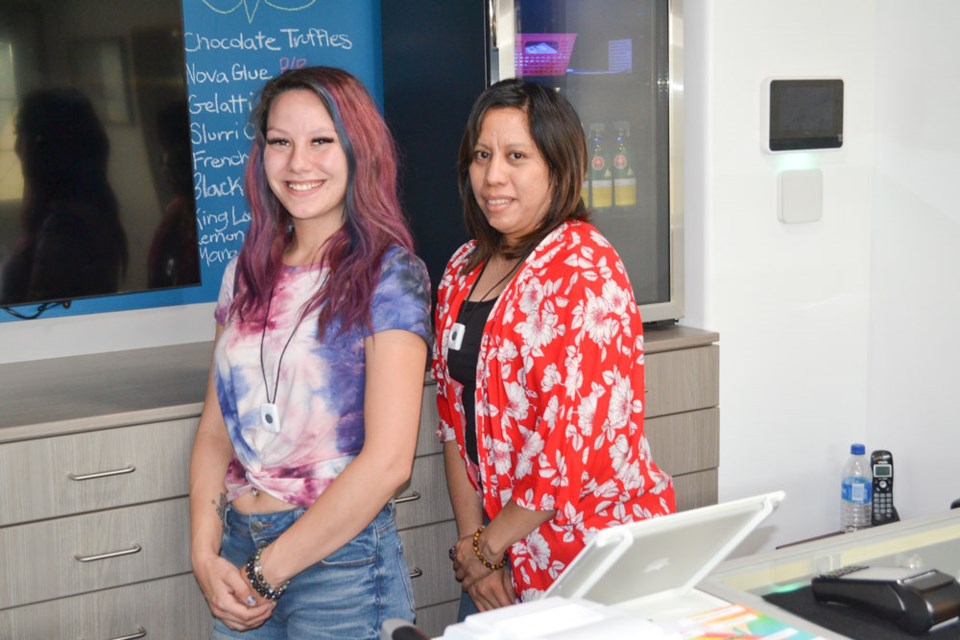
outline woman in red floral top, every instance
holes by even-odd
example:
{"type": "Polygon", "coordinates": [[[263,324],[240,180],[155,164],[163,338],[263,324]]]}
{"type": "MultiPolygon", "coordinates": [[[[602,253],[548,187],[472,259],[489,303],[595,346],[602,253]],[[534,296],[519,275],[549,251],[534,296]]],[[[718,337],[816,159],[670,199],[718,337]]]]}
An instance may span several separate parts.
{"type": "Polygon", "coordinates": [[[672,480],[654,464],[643,429],[643,342],[641,318],[622,262],[611,244],[590,223],[580,195],[586,168],[586,146],[578,114],[564,98],[536,84],[507,79],[488,88],[474,105],[460,149],[458,167],[469,240],[450,260],[439,286],[433,371],[438,384],[438,404],[448,486],[460,537],[449,554],[465,593],[460,619],[475,607],[481,611],[540,597],[597,531],[615,525],[671,513],[676,509],[672,480]]]}

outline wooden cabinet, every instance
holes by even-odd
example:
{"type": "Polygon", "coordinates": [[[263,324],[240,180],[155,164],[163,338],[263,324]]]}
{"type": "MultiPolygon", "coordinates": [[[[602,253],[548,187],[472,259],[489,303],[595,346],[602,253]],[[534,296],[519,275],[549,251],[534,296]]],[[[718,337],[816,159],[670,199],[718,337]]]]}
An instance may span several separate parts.
{"type": "Polygon", "coordinates": [[[51,518],[185,495],[188,487],[182,461],[189,457],[198,418],[190,418],[11,443],[0,446],[0,487],[28,487],[29,491],[14,491],[2,498],[4,508],[0,512],[0,526],[51,518]]]}
{"type": "Polygon", "coordinates": [[[0,637],[7,639],[39,640],[68,639],[101,640],[145,638],[167,640],[208,639],[211,618],[208,608],[199,593],[192,575],[185,574],[67,598],[9,609],[0,610],[0,637]]]}
{"type": "Polygon", "coordinates": [[[673,476],[677,494],[677,509],[683,510],[716,504],[718,499],[719,431],[719,357],[718,334],[682,326],[645,331],[645,360],[646,402],[645,429],[656,464],[673,476]]]}
{"type": "Polygon", "coordinates": [[[212,619],[191,572],[189,553],[188,459],[207,379],[210,344],[199,344],[6,365],[0,369],[0,546],[4,551],[0,569],[0,638],[47,640],[54,638],[83,638],[90,640],[145,637],[178,640],[209,637],[212,619]]]}
{"type": "Polygon", "coordinates": [[[441,635],[444,627],[456,618],[460,587],[454,578],[447,550],[457,539],[444,473],[442,447],[436,435],[438,422],[434,381],[427,380],[424,385],[417,453],[410,481],[398,492],[397,521],[411,575],[417,609],[418,625],[433,637],[441,635]]]}
{"type": "MultiPolygon", "coordinates": [[[[0,637],[27,640],[74,637],[96,640],[143,637],[185,640],[209,638],[212,619],[190,571],[187,491],[189,455],[207,381],[211,345],[199,343],[0,366],[0,550],[0,637]]],[[[717,497],[719,405],[717,334],[681,327],[646,332],[646,429],[657,464],[674,476],[681,510],[716,503],[717,497]]],[[[455,620],[460,589],[453,577],[446,551],[456,539],[436,430],[435,384],[426,380],[418,445],[411,479],[397,494],[397,520],[411,574],[420,626],[434,637],[455,620]]]]}
{"type": "Polygon", "coordinates": [[[188,522],[189,511],[186,498],[179,498],[8,527],[0,529],[0,548],[18,551],[6,557],[0,569],[0,580],[5,586],[0,593],[0,608],[13,607],[127,584],[132,576],[143,581],[190,572],[189,552],[189,532],[182,524],[188,522]]]}

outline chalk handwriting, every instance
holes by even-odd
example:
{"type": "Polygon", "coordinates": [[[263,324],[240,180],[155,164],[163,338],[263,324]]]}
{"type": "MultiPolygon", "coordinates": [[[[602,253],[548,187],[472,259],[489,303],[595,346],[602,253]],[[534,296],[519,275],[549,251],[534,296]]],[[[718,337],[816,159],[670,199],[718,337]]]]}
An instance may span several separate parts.
{"type": "Polygon", "coordinates": [[[207,151],[203,149],[198,149],[193,152],[193,160],[195,169],[205,168],[206,169],[217,169],[231,167],[243,167],[249,157],[248,152],[238,150],[232,153],[221,156],[211,156],[207,155],[207,151]]]}
{"type": "Polygon", "coordinates": [[[240,139],[240,133],[235,129],[214,129],[201,122],[195,122],[191,124],[191,143],[196,146],[216,142],[236,141],[240,139]]]}
{"type": "Polygon", "coordinates": [[[199,237],[199,242],[200,246],[207,246],[213,244],[218,244],[222,245],[236,243],[242,243],[245,233],[245,229],[227,229],[223,231],[213,231],[209,233],[201,233],[199,237]]]}
{"type": "Polygon", "coordinates": [[[245,35],[241,33],[235,36],[215,37],[206,36],[193,32],[184,33],[185,51],[189,53],[220,50],[227,51],[233,50],[252,51],[266,50],[280,52],[282,48],[275,37],[266,35],[261,31],[253,35],[245,35]]]}
{"type": "Polygon", "coordinates": [[[207,174],[199,172],[195,177],[195,196],[198,201],[203,198],[243,196],[243,190],[239,176],[227,176],[224,180],[220,181],[211,180],[207,174]]]}
{"type": "Polygon", "coordinates": [[[239,249],[230,248],[212,249],[207,246],[200,246],[200,255],[201,259],[205,265],[218,264],[226,263],[239,253],[239,249]]]}
{"type": "Polygon", "coordinates": [[[243,7],[249,24],[252,23],[261,3],[279,11],[292,12],[303,10],[315,4],[316,0],[203,0],[204,4],[213,12],[225,15],[233,12],[243,7]]]}
{"type": "MultiPolygon", "coordinates": [[[[284,26],[212,33],[189,31],[184,34],[186,57],[185,69],[189,88],[190,134],[194,175],[194,192],[197,203],[197,221],[201,263],[206,267],[225,264],[237,255],[252,217],[245,198],[244,171],[258,130],[250,117],[263,84],[283,71],[315,63],[321,49],[345,51],[353,49],[355,39],[350,34],[337,32],[319,26],[305,17],[293,23],[301,26],[284,26]]],[[[210,10],[223,15],[243,9],[250,24],[260,10],[298,11],[315,4],[316,0],[200,0],[210,10]]],[[[262,24],[267,25],[265,13],[262,24]]]]}
{"type": "Polygon", "coordinates": [[[191,94],[189,98],[191,114],[195,115],[203,113],[220,114],[240,114],[249,113],[252,109],[252,103],[249,97],[235,94],[228,94],[223,96],[218,92],[214,92],[211,100],[200,100],[196,95],[191,94]]]}
{"type": "Polygon", "coordinates": [[[236,205],[232,205],[229,210],[215,211],[208,211],[204,209],[198,210],[198,221],[200,230],[206,232],[223,232],[229,227],[249,223],[251,219],[251,215],[249,211],[244,209],[238,212],[236,205]]]}
{"type": "Polygon", "coordinates": [[[287,45],[292,49],[296,49],[300,47],[307,46],[318,48],[342,48],[346,50],[352,49],[352,42],[347,34],[330,34],[326,29],[318,28],[311,28],[306,30],[295,28],[286,28],[279,31],[288,35],[288,40],[287,45]]]}

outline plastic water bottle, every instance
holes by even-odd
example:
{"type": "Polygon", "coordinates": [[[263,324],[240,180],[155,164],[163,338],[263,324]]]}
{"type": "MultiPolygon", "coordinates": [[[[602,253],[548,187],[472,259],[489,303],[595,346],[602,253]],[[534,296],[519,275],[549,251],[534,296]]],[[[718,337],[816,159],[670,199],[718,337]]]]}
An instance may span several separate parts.
{"type": "Polygon", "coordinates": [[[866,528],[871,526],[872,501],[872,476],[869,463],[865,455],[865,448],[863,444],[856,443],[851,445],[850,456],[843,467],[841,490],[841,523],[843,531],[848,532],[866,528]]]}

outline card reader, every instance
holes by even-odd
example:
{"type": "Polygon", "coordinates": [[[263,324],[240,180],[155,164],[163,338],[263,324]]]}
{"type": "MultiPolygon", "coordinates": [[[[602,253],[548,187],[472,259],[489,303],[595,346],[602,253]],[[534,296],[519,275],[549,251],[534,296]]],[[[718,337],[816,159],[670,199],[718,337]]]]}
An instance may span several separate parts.
{"type": "Polygon", "coordinates": [[[933,626],[960,616],[960,584],[951,576],[934,569],[924,570],[893,567],[872,567],[851,565],[814,577],[811,582],[812,592],[815,599],[822,603],[838,603],[869,611],[896,624],[913,635],[925,633],[933,626]]]}

